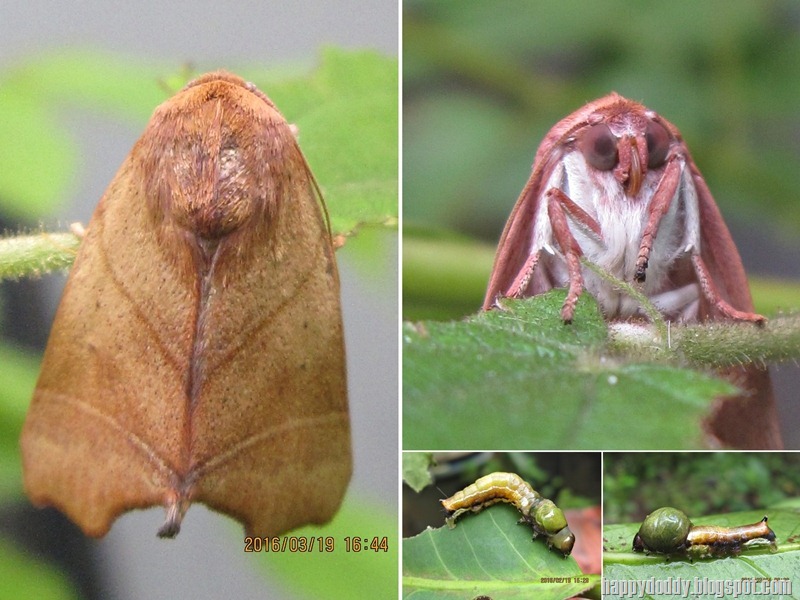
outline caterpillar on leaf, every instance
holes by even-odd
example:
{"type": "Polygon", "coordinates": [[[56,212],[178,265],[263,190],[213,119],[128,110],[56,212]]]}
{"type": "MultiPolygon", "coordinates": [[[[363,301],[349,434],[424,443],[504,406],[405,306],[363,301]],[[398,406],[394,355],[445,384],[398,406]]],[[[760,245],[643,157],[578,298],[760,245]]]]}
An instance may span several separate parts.
{"type": "Polygon", "coordinates": [[[694,526],[684,512],[671,507],[663,507],[653,512],[646,517],[633,541],[632,549],[637,552],[655,553],[670,556],[683,556],[691,559],[698,558],[737,556],[744,550],[759,546],[767,545],[772,552],[777,551],[776,536],[774,532],[768,525],[767,515],[758,523],[734,527],[725,527],[705,525],[694,526]]]}
{"type": "Polygon", "coordinates": [[[534,539],[539,535],[543,535],[549,548],[554,548],[567,557],[571,552],[575,542],[575,536],[570,530],[563,512],[552,500],[544,498],[519,476],[513,473],[495,472],[480,478],[472,484],[441,501],[447,513],[446,522],[449,528],[454,528],[456,519],[463,514],[470,512],[478,512],[498,502],[511,503],[522,515],[519,522],[529,525],[532,529],[534,539]]]}

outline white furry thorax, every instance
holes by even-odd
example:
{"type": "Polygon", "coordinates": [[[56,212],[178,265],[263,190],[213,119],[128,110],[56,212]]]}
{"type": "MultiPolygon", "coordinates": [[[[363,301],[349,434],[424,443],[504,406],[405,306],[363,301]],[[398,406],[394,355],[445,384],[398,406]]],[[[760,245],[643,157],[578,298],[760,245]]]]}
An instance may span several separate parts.
{"type": "MultiPolygon", "coordinates": [[[[640,245],[649,215],[648,210],[663,173],[662,168],[649,171],[637,195],[629,198],[611,171],[599,171],[589,166],[580,152],[576,150],[566,153],[554,168],[542,193],[556,186],[597,221],[602,233],[602,240],[569,216],[569,228],[587,259],[618,278],[633,284],[640,245]]],[[[692,250],[699,251],[700,238],[697,192],[683,159],[681,163],[681,179],[669,208],[661,221],[652,249],[642,291],[666,314],[687,317],[696,310],[697,289],[685,290],[681,295],[669,290],[668,272],[675,261],[687,257],[692,250]]],[[[595,297],[607,318],[628,318],[642,315],[638,302],[615,288],[590,270],[583,267],[582,271],[586,290],[595,297]]],[[[543,198],[539,203],[531,251],[541,250],[552,255],[550,270],[561,287],[568,286],[569,279],[563,257],[557,246],[547,212],[547,201],[543,198]]]]}

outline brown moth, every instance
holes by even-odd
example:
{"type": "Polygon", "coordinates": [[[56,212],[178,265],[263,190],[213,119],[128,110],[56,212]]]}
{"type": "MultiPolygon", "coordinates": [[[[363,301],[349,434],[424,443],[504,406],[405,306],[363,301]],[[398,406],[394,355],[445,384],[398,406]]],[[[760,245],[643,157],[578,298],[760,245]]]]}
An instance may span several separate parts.
{"type": "MultiPolygon", "coordinates": [[[[645,317],[637,301],[581,265],[582,256],[618,278],[638,285],[667,319],[678,321],[728,320],[764,323],[764,317],[755,313],[741,259],[720,213],[676,126],[640,104],[613,93],[586,105],[556,124],[547,134],[536,153],[532,173],[513,210],[502,235],[482,309],[493,309],[502,297],[527,297],[562,287],[569,288],[560,316],[567,323],[572,320],[577,299],[584,289],[592,293],[609,321],[645,317]]],[[[763,394],[769,403],[740,403],[734,409],[721,406],[715,419],[729,410],[739,413],[726,416],[752,423],[744,414],[766,413],[772,422],[763,431],[729,432],[719,438],[725,444],[764,447],[780,446],[768,372],[753,366],[731,370],[730,375],[751,393],[763,394]]]]}
{"type": "Polygon", "coordinates": [[[163,504],[168,515],[159,536],[174,537],[190,504],[198,501],[242,521],[249,535],[274,536],[306,523],[326,523],[339,508],[351,474],[351,453],[338,273],[325,209],[315,181],[287,122],[264,94],[235,75],[219,71],[198,78],[158,108],[99,203],[78,254],[56,316],[21,439],[26,493],[36,505],[56,505],[91,536],[104,536],[117,516],[130,509],[163,504]]]}

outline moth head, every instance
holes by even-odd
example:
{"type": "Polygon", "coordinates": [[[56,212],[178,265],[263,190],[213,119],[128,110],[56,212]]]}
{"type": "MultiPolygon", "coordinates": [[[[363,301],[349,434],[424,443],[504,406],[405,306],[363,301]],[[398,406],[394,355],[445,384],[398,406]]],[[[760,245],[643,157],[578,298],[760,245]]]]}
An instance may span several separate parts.
{"type": "Polygon", "coordinates": [[[665,163],[671,142],[670,134],[664,126],[657,122],[645,117],[644,122],[635,126],[632,131],[629,127],[624,133],[616,134],[608,123],[603,121],[590,125],[581,132],[577,144],[588,165],[599,171],[613,171],[615,177],[625,191],[626,195],[633,197],[637,195],[641,187],[648,169],[657,169],[665,163]]]}

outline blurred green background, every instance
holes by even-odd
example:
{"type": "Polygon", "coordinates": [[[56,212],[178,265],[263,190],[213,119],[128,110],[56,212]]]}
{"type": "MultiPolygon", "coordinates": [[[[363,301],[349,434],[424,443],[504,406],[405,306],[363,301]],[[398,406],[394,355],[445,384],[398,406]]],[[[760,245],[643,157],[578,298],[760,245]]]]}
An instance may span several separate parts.
{"type": "Polygon", "coordinates": [[[800,453],[746,453],[720,452],[716,453],[604,453],[604,523],[629,523],[641,521],[652,511],[663,506],[673,506],[690,515],[700,515],[766,509],[787,499],[800,496],[800,453]]]}
{"type": "Polygon", "coordinates": [[[625,1],[621,0],[532,2],[405,0],[403,16],[403,98],[404,318],[456,318],[476,311],[481,303],[499,234],[528,176],[537,146],[550,127],[580,106],[613,90],[655,110],[679,127],[732,231],[754,285],[757,309],[769,313],[800,305],[797,288],[785,282],[800,275],[798,240],[800,213],[795,207],[800,181],[798,99],[800,95],[800,4],[789,0],[625,1]]]}

